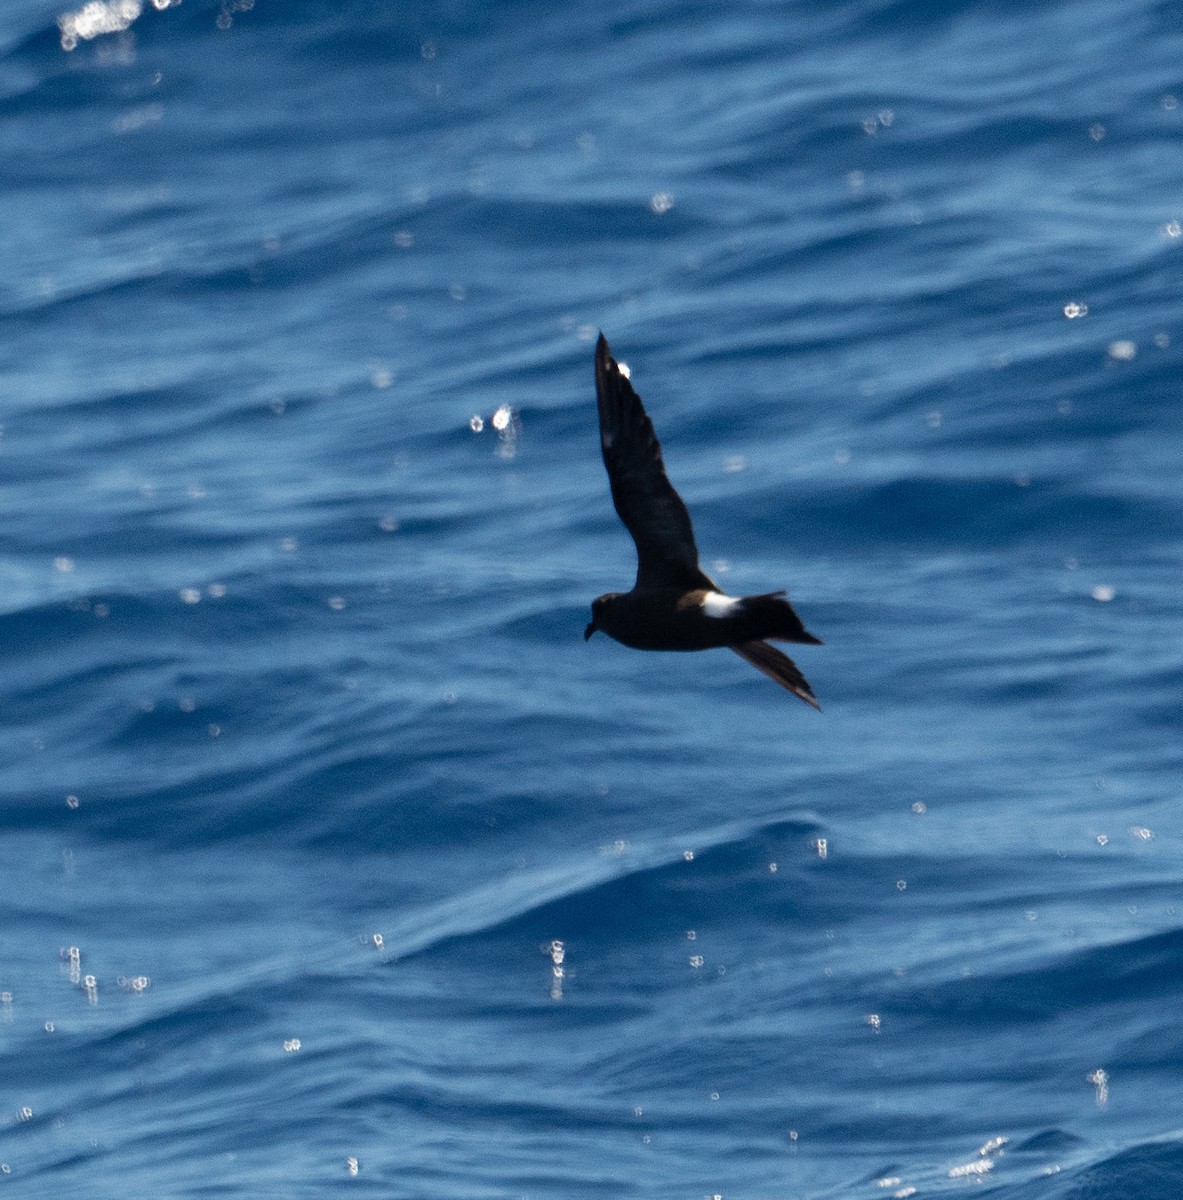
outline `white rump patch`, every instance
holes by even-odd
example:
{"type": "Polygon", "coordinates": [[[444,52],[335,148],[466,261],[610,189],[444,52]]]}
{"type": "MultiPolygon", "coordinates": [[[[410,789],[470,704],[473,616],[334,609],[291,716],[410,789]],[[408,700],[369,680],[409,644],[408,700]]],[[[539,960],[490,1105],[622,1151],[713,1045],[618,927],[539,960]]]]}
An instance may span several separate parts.
{"type": "Polygon", "coordinates": [[[731,597],[718,592],[708,591],[704,596],[702,602],[702,609],[708,617],[721,618],[733,615],[742,605],[742,599],[731,597]]]}

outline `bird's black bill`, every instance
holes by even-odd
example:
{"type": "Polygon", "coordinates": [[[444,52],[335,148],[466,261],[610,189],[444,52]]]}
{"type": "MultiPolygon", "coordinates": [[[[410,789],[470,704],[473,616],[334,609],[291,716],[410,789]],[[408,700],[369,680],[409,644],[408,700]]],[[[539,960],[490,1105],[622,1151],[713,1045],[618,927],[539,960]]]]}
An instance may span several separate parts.
{"type": "Polygon", "coordinates": [[[591,622],[586,626],[584,637],[586,642],[592,635],[597,629],[595,622],[591,622]]]}

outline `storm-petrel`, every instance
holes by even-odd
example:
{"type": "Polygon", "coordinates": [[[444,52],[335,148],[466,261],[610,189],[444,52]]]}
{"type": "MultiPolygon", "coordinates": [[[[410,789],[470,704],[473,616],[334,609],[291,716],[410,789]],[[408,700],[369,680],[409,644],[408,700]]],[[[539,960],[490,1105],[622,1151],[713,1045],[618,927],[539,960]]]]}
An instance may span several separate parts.
{"type": "Polygon", "coordinates": [[[701,569],[690,517],[685,505],[667,477],[654,428],[625,372],[612,357],[607,341],[601,333],[596,346],[595,366],[602,449],[616,510],[635,542],[639,564],[633,590],[599,596],[592,604],[592,619],[585,630],[585,641],[598,629],[631,648],[654,650],[698,650],[726,646],[814,708],[820,707],[809,685],[795,663],[764,639],[821,645],[820,640],[808,632],[782,591],[740,598],[725,596],[701,569]]]}

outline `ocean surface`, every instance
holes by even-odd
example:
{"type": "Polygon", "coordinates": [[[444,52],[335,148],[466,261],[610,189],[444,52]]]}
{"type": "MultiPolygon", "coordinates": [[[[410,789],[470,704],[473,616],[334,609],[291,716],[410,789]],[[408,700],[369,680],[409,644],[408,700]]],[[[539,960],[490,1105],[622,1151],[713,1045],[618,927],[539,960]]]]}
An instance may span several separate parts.
{"type": "Polygon", "coordinates": [[[986,1196],[1007,1200],[1178,1200],[1183,1180],[1183,4],[1165,0],[611,0],[391,3],[374,0],[4,0],[0,39],[0,1197],[782,1200],[986,1196]],[[735,594],[784,588],[824,646],[793,650],[824,708],[815,713],[726,651],[646,655],[582,633],[595,595],[632,586],[634,550],[612,507],[598,446],[591,349],[602,328],[649,408],[710,573],[735,594]]]}

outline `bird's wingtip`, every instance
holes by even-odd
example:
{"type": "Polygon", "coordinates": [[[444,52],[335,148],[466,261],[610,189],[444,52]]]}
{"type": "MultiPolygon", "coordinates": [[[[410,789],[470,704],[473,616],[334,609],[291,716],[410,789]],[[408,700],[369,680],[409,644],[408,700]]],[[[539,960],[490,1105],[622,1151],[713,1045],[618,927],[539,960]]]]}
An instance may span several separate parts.
{"type": "Polygon", "coordinates": [[[757,640],[744,643],[733,644],[729,648],[763,673],[817,711],[821,711],[821,707],[807,681],[794,662],[765,641],[757,640]]]}

